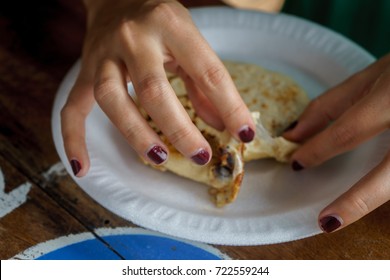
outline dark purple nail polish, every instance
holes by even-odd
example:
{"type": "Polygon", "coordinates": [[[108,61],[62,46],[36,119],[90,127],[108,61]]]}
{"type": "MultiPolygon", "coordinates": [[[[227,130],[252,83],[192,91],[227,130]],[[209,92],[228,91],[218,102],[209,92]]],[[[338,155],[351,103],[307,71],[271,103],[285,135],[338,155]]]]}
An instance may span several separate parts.
{"type": "Polygon", "coordinates": [[[255,133],[249,126],[244,126],[239,132],[239,138],[240,138],[242,142],[246,143],[250,142],[254,139],[255,133]]]}
{"type": "Polygon", "coordinates": [[[161,147],[157,145],[155,145],[147,152],[147,156],[156,164],[160,164],[164,162],[167,158],[167,152],[161,147]]]}
{"type": "Polygon", "coordinates": [[[293,129],[297,126],[298,122],[299,121],[295,121],[289,125],[284,131],[285,132],[289,131],[293,129]]]}
{"type": "Polygon", "coordinates": [[[194,162],[200,165],[204,165],[208,162],[210,158],[210,153],[203,149],[201,149],[193,156],[191,158],[194,162]]]}
{"type": "Polygon", "coordinates": [[[304,169],[304,168],[299,162],[294,160],[292,163],[292,169],[295,171],[299,171],[304,169]]]}
{"type": "Polygon", "coordinates": [[[71,167],[73,172],[75,176],[79,173],[82,167],[81,166],[80,162],[78,160],[74,159],[73,158],[70,162],[71,167]]]}
{"type": "Polygon", "coordinates": [[[330,233],[334,231],[339,228],[342,224],[341,218],[340,218],[336,216],[326,216],[321,219],[320,220],[320,226],[323,231],[327,233],[330,233]]]}

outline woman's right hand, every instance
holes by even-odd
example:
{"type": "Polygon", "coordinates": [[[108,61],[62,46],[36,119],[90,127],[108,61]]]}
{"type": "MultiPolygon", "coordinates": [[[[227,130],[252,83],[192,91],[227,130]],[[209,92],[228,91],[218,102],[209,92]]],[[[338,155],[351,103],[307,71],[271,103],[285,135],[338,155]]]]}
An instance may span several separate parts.
{"type": "Polygon", "coordinates": [[[86,175],[90,165],[85,139],[85,120],[96,100],[100,107],[125,138],[131,147],[143,158],[153,164],[163,164],[168,158],[168,149],[142,116],[127,91],[127,82],[131,81],[141,105],[172,144],[186,157],[201,165],[208,163],[212,153],[211,148],[200,132],[194,125],[177,98],[166,77],[165,69],[179,74],[185,81],[190,98],[198,114],[208,123],[218,129],[226,129],[238,140],[249,142],[254,138],[255,127],[249,111],[238,93],[230,76],[220,60],[207,43],[195,26],[188,11],[177,1],[169,0],[160,1],[122,0],[113,1],[103,0],[84,0],[88,12],[87,31],[82,54],[81,69],[78,77],[61,114],[61,121],[65,150],[75,175],[79,177],[86,175]]]}

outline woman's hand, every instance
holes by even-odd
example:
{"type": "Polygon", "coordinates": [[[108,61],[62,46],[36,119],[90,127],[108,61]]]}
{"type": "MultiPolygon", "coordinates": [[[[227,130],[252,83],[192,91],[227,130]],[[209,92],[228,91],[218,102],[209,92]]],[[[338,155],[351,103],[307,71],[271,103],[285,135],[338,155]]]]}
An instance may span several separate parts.
{"type": "Polygon", "coordinates": [[[173,91],[166,77],[165,69],[178,73],[185,81],[190,97],[199,115],[208,123],[218,129],[226,129],[235,137],[245,142],[253,140],[255,128],[250,113],[239,95],[228,73],[219,59],[206,42],[193,23],[187,10],[178,1],[126,0],[109,1],[105,0],[84,0],[88,16],[86,36],[83,49],[80,73],[61,113],[61,121],[65,150],[75,175],[81,177],[87,173],[90,164],[85,141],[85,120],[96,100],[101,108],[123,135],[138,154],[152,164],[163,164],[168,156],[168,149],[141,115],[138,109],[127,92],[127,81],[131,81],[141,105],[172,144],[186,157],[201,165],[205,164],[211,159],[211,147],[194,125],[173,91]]]}
{"type": "MultiPolygon", "coordinates": [[[[339,85],[331,89],[311,102],[311,103],[299,119],[295,127],[285,133],[285,137],[291,140],[305,143],[292,155],[292,166],[295,171],[316,166],[337,155],[355,148],[362,143],[388,129],[390,125],[390,53],[367,68],[351,77],[339,85]]],[[[344,227],[354,222],[386,202],[390,199],[390,153],[383,157],[383,161],[346,192],[319,213],[319,224],[323,231],[330,232],[344,227]]]]}

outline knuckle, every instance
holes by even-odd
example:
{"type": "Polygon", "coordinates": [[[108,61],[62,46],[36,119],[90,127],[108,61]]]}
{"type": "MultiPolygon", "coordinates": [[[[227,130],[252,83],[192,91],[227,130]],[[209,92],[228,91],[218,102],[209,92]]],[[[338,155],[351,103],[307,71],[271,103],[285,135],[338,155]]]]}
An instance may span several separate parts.
{"type": "Polygon", "coordinates": [[[134,30],[136,29],[136,24],[134,21],[125,19],[127,20],[122,20],[119,24],[118,28],[114,31],[114,38],[116,39],[123,44],[126,44],[128,40],[132,38],[134,30]]]}
{"type": "Polygon", "coordinates": [[[174,131],[167,135],[167,136],[169,140],[174,146],[178,144],[180,141],[184,141],[184,139],[186,139],[190,138],[193,134],[194,133],[190,126],[181,126],[174,131]]]}
{"type": "Polygon", "coordinates": [[[201,73],[199,79],[198,79],[203,87],[213,89],[219,86],[225,78],[226,74],[223,68],[222,68],[218,66],[208,66],[205,71],[201,73]]]}
{"type": "Polygon", "coordinates": [[[363,216],[370,212],[370,208],[367,202],[362,198],[358,196],[353,196],[351,199],[351,205],[353,205],[353,208],[358,211],[359,216],[363,216]]]}
{"type": "Polygon", "coordinates": [[[152,77],[151,75],[144,78],[139,82],[137,84],[137,88],[136,90],[138,94],[138,96],[142,104],[145,105],[151,104],[152,105],[156,105],[160,104],[165,92],[168,88],[169,86],[164,78],[153,76],[152,77]]]}
{"type": "Polygon", "coordinates": [[[123,128],[121,129],[120,129],[122,134],[127,140],[130,144],[133,143],[138,142],[135,140],[145,138],[143,137],[142,137],[144,129],[141,124],[135,122],[133,123],[129,123],[123,124],[123,123],[118,126],[123,128]]]}
{"type": "Polygon", "coordinates": [[[321,98],[316,97],[318,98],[313,99],[308,106],[308,110],[315,111],[316,111],[320,108],[322,107],[322,103],[320,99],[321,98]]]}
{"type": "Polygon", "coordinates": [[[63,140],[65,145],[71,142],[73,138],[74,140],[75,133],[78,133],[78,130],[71,129],[74,127],[69,125],[71,121],[70,118],[76,116],[77,116],[78,113],[73,106],[69,105],[65,105],[61,110],[60,114],[62,123],[62,132],[61,130],[63,140]],[[68,129],[64,129],[65,126],[68,129]]]}
{"type": "Polygon", "coordinates": [[[63,142],[65,147],[69,146],[71,144],[80,144],[75,141],[75,140],[79,139],[78,135],[76,135],[74,134],[78,132],[76,131],[62,131],[62,136],[63,142]]]}
{"type": "Polygon", "coordinates": [[[311,165],[317,165],[323,162],[324,160],[324,156],[322,152],[318,149],[314,149],[313,151],[312,149],[309,155],[311,156],[307,157],[306,162],[310,161],[311,165]]]}
{"type": "Polygon", "coordinates": [[[112,100],[115,93],[121,90],[121,86],[116,80],[108,78],[104,79],[97,80],[94,86],[94,95],[96,100],[99,104],[106,103],[110,103],[112,100]]]}
{"type": "Polygon", "coordinates": [[[343,149],[344,148],[348,148],[352,146],[356,143],[357,139],[357,136],[355,130],[349,126],[344,124],[345,125],[339,125],[334,127],[331,131],[331,140],[335,145],[335,146],[343,149]]]}
{"type": "Polygon", "coordinates": [[[329,110],[329,107],[325,105],[324,106],[323,96],[319,96],[310,102],[310,103],[307,110],[311,114],[320,115],[322,120],[325,122],[327,122],[331,121],[335,119],[335,117],[331,110],[329,110]]]}
{"type": "Polygon", "coordinates": [[[138,22],[132,19],[121,19],[123,20],[119,23],[119,27],[114,31],[114,40],[119,42],[119,50],[124,52],[131,56],[141,51],[143,45],[139,43],[139,32],[140,27],[138,22]]]}
{"type": "Polygon", "coordinates": [[[242,106],[240,105],[242,104],[234,104],[234,106],[229,108],[226,108],[224,112],[221,113],[221,117],[228,122],[231,120],[229,119],[237,119],[238,116],[242,116],[246,109],[246,107],[242,106]]]}
{"type": "Polygon", "coordinates": [[[157,2],[153,8],[153,15],[157,17],[161,17],[164,18],[168,16],[172,16],[176,14],[175,13],[171,4],[166,2],[159,2],[158,4],[157,2]]]}
{"type": "Polygon", "coordinates": [[[62,108],[60,112],[61,121],[68,122],[72,120],[84,120],[87,116],[89,111],[84,108],[79,108],[80,106],[73,101],[68,100],[67,102],[62,108]]]}
{"type": "Polygon", "coordinates": [[[176,27],[180,27],[183,23],[180,16],[179,15],[178,6],[173,3],[161,2],[154,5],[152,12],[152,16],[159,24],[164,23],[166,23],[166,26],[171,29],[176,30],[176,27]]]}
{"type": "Polygon", "coordinates": [[[311,167],[316,166],[322,163],[326,158],[324,149],[323,149],[317,144],[315,140],[311,142],[309,139],[309,141],[305,143],[298,149],[296,153],[293,154],[294,161],[295,160],[296,160],[305,167],[311,167]]]}
{"type": "Polygon", "coordinates": [[[60,112],[61,119],[65,119],[69,116],[71,116],[74,111],[73,106],[68,103],[63,107],[62,108],[60,112]]]}
{"type": "Polygon", "coordinates": [[[364,82],[363,81],[367,80],[367,78],[369,75],[370,74],[366,71],[365,70],[367,69],[362,69],[350,77],[346,80],[346,83],[351,82],[356,82],[360,84],[364,82]]]}

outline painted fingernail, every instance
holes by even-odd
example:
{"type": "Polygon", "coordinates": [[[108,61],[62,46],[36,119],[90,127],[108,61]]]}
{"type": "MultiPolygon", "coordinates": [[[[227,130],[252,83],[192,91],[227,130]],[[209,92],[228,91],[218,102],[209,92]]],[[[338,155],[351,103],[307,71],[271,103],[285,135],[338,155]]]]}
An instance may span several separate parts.
{"type": "Polygon", "coordinates": [[[210,156],[209,152],[203,149],[200,149],[195,155],[190,158],[197,164],[200,165],[205,165],[210,160],[210,156]]]}
{"type": "Polygon", "coordinates": [[[298,122],[299,121],[295,121],[289,125],[284,131],[285,132],[289,131],[293,129],[297,126],[298,122]]]}
{"type": "Polygon", "coordinates": [[[327,233],[330,233],[334,231],[339,228],[342,224],[343,221],[342,221],[341,217],[334,215],[329,215],[331,216],[326,216],[321,219],[320,220],[320,226],[323,231],[327,233]]]}
{"type": "Polygon", "coordinates": [[[246,143],[250,142],[254,139],[255,133],[250,127],[246,125],[242,128],[241,129],[238,134],[242,142],[246,143]]]}
{"type": "Polygon", "coordinates": [[[73,158],[70,162],[71,167],[73,172],[75,176],[79,173],[82,167],[81,166],[80,162],[78,160],[74,159],[73,158]]]}
{"type": "Polygon", "coordinates": [[[299,171],[304,169],[304,168],[299,162],[294,160],[295,161],[293,161],[291,166],[294,171],[299,171]]]}
{"type": "Polygon", "coordinates": [[[153,145],[147,153],[147,156],[156,164],[160,164],[164,162],[167,158],[167,152],[161,147],[157,145],[153,145]]]}

